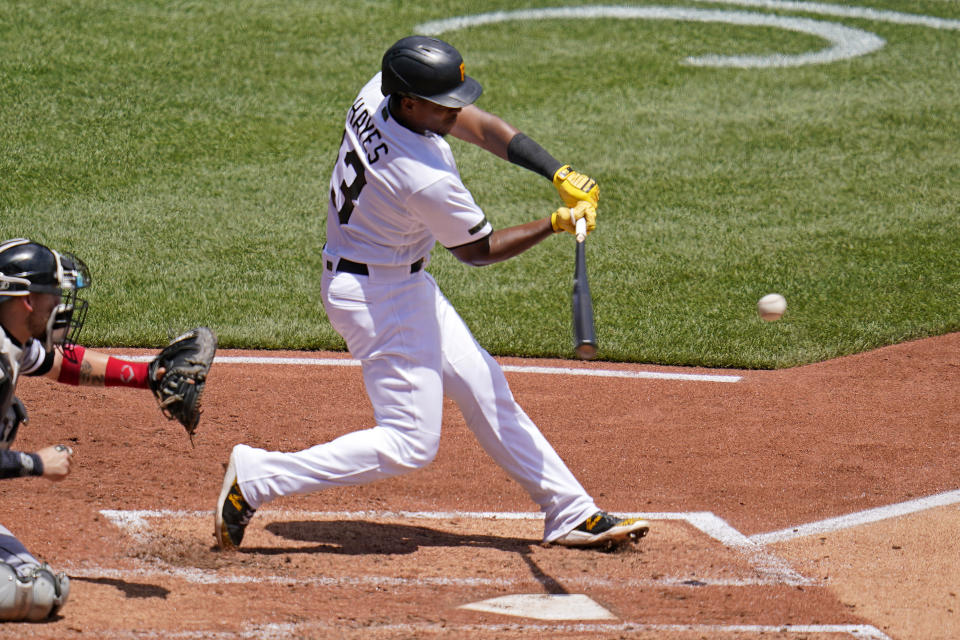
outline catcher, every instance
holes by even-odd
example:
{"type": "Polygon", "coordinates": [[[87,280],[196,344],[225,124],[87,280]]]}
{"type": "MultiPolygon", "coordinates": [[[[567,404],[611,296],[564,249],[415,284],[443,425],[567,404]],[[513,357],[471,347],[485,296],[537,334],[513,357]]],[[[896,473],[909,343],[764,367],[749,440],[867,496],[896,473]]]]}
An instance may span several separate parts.
{"type": "MultiPolygon", "coordinates": [[[[118,386],[150,389],[156,397],[166,418],[180,420],[191,439],[199,421],[204,384],[216,350],[216,338],[209,329],[201,327],[178,337],[151,362],[136,362],[117,358],[76,345],[75,340],[84,322],[88,304],[77,293],[91,284],[88,268],[80,259],[25,239],[15,239],[0,243],[0,385],[0,479],[39,475],[52,481],[63,480],[69,473],[73,451],[68,445],[56,444],[32,453],[9,450],[20,425],[27,423],[27,410],[15,394],[19,375],[44,376],[71,385],[118,386]]],[[[69,594],[69,578],[63,573],[55,574],[47,564],[39,562],[9,530],[0,525],[0,620],[20,620],[39,621],[54,616],[66,602],[69,594]]]]}

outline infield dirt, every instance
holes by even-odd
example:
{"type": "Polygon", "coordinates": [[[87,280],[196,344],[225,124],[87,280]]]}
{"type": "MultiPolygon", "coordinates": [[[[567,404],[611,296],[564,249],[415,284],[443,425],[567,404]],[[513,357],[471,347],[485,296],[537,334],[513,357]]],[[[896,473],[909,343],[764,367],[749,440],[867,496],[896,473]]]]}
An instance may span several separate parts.
{"type": "MultiPolygon", "coordinates": [[[[2,483],[3,521],[34,553],[72,576],[71,599],[57,619],[45,624],[2,624],[0,637],[193,638],[220,637],[327,638],[531,637],[660,638],[758,638],[822,639],[848,636],[822,631],[799,634],[783,625],[867,625],[897,640],[960,638],[959,505],[951,505],[866,526],[767,545],[765,550],[789,563],[803,581],[769,580],[744,551],[724,545],[681,520],[653,520],[651,533],[636,546],[613,554],[541,546],[541,523],[534,519],[499,520],[456,516],[455,512],[533,512],[532,502],[482,453],[453,404],[447,404],[441,450],[431,467],[399,479],[274,502],[256,515],[240,553],[213,550],[212,514],[230,447],[239,442],[272,449],[298,450],[372,423],[358,367],[216,363],[211,375],[195,449],[177,424],[162,419],[149,392],[65,387],[42,379],[22,380],[19,391],[31,414],[16,446],[26,451],[62,441],[76,450],[73,474],[61,484],[32,478],[2,483]],[[613,619],[556,622],[464,610],[463,604],[514,594],[585,594],[612,614],[613,619]],[[121,526],[110,512],[161,511],[121,526]],[[449,513],[432,519],[405,516],[399,511],[449,513]]],[[[960,488],[960,333],[794,369],[775,371],[722,371],[743,378],[735,384],[605,377],[578,378],[585,400],[571,405],[568,395],[573,376],[508,372],[514,393],[601,507],[616,512],[713,512],[747,537],[960,488]]],[[[593,362],[502,359],[503,364],[633,371],[718,372],[593,362]]],[[[218,356],[258,355],[345,359],[344,354],[221,351],[218,356]]]]}

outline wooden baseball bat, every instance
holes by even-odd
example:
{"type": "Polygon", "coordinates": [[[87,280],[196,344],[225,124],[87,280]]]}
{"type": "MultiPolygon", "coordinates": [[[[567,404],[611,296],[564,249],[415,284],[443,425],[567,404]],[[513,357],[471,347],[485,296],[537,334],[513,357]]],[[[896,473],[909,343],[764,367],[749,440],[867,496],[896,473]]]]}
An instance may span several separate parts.
{"type": "Polygon", "coordinates": [[[578,358],[586,360],[593,359],[596,354],[597,345],[594,322],[593,308],[587,273],[585,251],[586,221],[583,217],[576,221],[576,247],[574,281],[572,295],[572,307],[574,334],[574,351],[578,358]]]}

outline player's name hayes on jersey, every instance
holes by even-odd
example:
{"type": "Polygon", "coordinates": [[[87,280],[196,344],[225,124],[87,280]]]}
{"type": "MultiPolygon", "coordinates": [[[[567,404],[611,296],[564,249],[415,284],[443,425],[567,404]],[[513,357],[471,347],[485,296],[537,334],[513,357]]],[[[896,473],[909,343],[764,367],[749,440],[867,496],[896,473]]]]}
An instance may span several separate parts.
{"type": "MultiPolygon", "coordinates": [[[[354,131],[364,150],[367,161],[371,164],[375,163],[381,156],[390,153],[386,143],[382,142],[382,135],[374,125],[373,120],[362,98],[358,98],[351,108],[348,117],[348,123],[354,131]]],[[[388,109],[384,105],[384,110],[388,109]]]]}

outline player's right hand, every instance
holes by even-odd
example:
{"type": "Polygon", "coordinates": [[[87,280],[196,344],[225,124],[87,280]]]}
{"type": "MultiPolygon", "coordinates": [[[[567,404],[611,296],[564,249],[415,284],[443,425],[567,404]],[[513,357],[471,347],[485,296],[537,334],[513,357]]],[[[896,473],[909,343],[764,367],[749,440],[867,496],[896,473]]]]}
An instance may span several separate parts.
{"type": "Polygon", "coordinates": [[[576,220],[582,218],[586,218],[586,228],[588,236],[596,227],[596,207],[587,201],[579,201],[573,209],[565,207],[561,207],[554,212],[551,216],[551,224],[555,232],[566,231],[576,236],[576,220]]]}
{"type": "Polygon", "coordinates": [[[69,447],[62,445],[55,445],[37,451],[43,465],[43,477],[53,481],[60,481],[66,478],[70,471],[70,467],[72,452],[69,447]]]}

